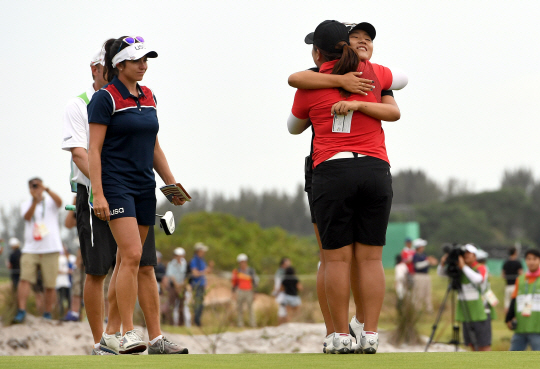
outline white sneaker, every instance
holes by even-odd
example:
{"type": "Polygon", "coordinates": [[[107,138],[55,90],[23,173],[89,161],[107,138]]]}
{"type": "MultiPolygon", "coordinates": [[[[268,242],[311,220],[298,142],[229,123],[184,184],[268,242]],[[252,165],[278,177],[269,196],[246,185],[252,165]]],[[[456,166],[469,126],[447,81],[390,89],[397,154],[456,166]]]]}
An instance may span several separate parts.
{"type": "Polygon", "coordinates": [[[360,348],[364,354],[375,354],[377,351],[379,343],[379,339],[378,334],[377,332],[362,332],[362,335],[360,341],[361,348],[360,348]]]}
{"type": "Polygon", "coordinates": [[[134,329],[125,333],[125,334],[120,341],[119,348],[119,354],[130,354],[144,352],[147,348],[147,344],[143,340],[143,335],[138,330],[134,329]]]}
{"type": "Polygon", "coordinates": [[[119,348],[120,340],[122,336],[120,332],[118,332],[113,335],[109,335],[104,332],[100,341],[100,349],[107,352],[116,355],[120,354],[119,353],[119,348]]]}
{"type": "Polygon", "coordinates": [[[326,353],[335,354],[347,354],[352,352],[353,337],[349,334],[345,333],[334,333],[331,345],[326,347],[326,353]]]}
{"type": "Polygon", "coordinates": [[[333,339],[334,333],[331,334],[327,336],[326,336],[323,342],[323,353],[328,354],[330,354],[331,349],[333,346],[333,339]]]}
{"type": "Polygon", "coordinates": [[[355,353],[361,353],[360,336],[361,338],[364,326],[364,323],[359,323],[355,316],[353,316],[349,325],[349,332],[356,340],[356,344],[353,345],[353,349],[355,353]]]}

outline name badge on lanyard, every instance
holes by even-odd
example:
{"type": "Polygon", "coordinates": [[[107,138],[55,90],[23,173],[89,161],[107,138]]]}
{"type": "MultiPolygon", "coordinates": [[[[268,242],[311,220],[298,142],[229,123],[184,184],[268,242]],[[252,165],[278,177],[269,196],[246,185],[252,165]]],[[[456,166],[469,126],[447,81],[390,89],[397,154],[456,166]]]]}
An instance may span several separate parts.
{"type": "Polygon", "coordinates": [[[332,132],[339,133],[350,133],[353,111],[349,111],[347,115],[334,115],[332,128],[332,132]]]}

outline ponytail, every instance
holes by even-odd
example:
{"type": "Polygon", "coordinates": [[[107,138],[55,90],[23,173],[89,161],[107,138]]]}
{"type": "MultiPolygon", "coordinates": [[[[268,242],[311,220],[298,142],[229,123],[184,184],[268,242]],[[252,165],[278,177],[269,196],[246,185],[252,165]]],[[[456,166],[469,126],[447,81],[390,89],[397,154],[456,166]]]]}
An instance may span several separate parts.
{"type": "MultiPolygon", "coordinates": [[[[112,60],[115,55],[123,48],[128,45],[121,41],[127,36],[123,36],[117,39],[112,38],[106,41],[103,47],[105,51],[105,55],[104,60],[105,64],[103,72],[103,77],[107,82],[111,82],[114,76],[118,76],[118,69],[113,67],[112,60]]],[[[125,63],[123,62],[118,64],[125,63]]]]}
{"type": "MultiPolygon", "coordinates": [[[[344,41],[340,41],[335,47],[337,51],[332,53],[328,53],[319,48],[317,48],[326,60],[326,61],[339,60],[334,66],[331,74],[343,75],[353,71],[357,71],[360,63],[360,58],[356,52],[348,43],[344,41]]],[[[341,88],[339,88],[341,96],[345,97],[349,97],[351,93],[341,88]]]]}

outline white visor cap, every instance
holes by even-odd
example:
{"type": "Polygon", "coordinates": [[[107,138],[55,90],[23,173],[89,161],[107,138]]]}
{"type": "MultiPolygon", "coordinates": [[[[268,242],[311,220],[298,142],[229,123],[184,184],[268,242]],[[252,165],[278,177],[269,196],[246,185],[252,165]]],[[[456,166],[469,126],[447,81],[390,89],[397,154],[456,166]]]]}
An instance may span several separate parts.
{"type": "Polygon", "coordinates": [[[137,42],[123,49],[114,56],[112,60],[112,64],[115,69],[117,64],[123,61],[128,60],[137,60],[145,56],[151,58],[155,58],[159,55],[154,51],[150,51],[146,48],[145,43],[141,43],[137,42]]]}

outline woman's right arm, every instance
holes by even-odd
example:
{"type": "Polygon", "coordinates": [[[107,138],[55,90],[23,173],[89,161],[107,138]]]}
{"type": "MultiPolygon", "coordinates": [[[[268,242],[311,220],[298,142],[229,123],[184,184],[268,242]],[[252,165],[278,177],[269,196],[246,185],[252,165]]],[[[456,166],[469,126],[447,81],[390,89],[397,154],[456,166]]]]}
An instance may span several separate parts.
{"type": "Polygon", "coordinates": [[[331,109],[331,114],[346,115],[349,110],[358,111],[373,118],[385,121],[396,121],[400,119],[400,111],[397,104],[392,96],[382,96],[381,103],[358,101],[341,101],[333,105],[331,109]]]}
{"type": "Polygon", "coordinates": [[[103,193],[101,173],[102,168],[101,163],[101,153],[105,136],[107,130],[107,126],[102,124],[91,123],[89,124],[90,130],[89,149],[88,151],[90,180],[92,185],[93,203],[94,212],[99,219],[109,221],[110,219],[109,208],[108,203],[103,193]]]}
{"type": "Polygon", "coordinates": [[[350,72],[344,75],[340,75],[320,73],[309,70],[295,73],[289,77],[288,82],[290,86],[301,89],[313,89],[336,88],[342,88],[350,92],[365,95],[374,88],[372,80],[360,78],[363,72],[350,72]]]}

